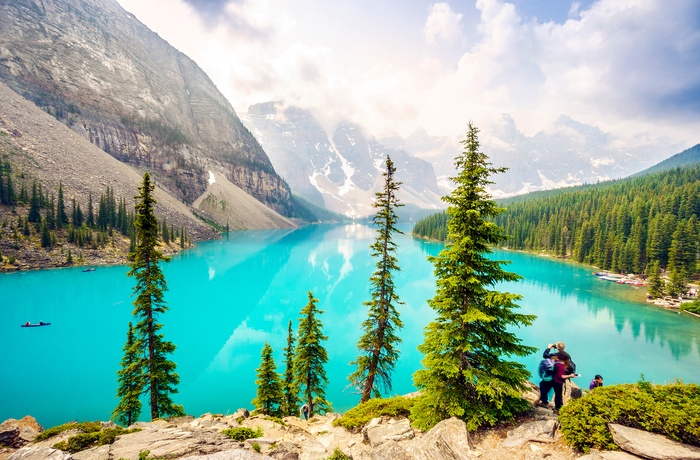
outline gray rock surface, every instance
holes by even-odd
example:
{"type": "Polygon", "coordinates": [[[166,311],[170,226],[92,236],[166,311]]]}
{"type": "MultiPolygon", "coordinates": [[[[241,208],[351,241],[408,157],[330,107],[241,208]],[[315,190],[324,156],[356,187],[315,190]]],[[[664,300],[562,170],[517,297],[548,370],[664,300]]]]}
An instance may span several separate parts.
{"type": "Polygon", "coordinates": [[[210,454],[225,450],[239,447],[239,443],[226,437],[220,433],[207,430],[189,430],[177,428],[159,428],[161,429],[146,430],[118,437],[110,449],[109,458],[117,459],[122,458],[138,458],[139,453],[148,450],[152,456],[159,457],[176,458],[186,456],[210,454]]]}
{"type": "Polygon", "coordinates": [[[404,448],[400,444],[393,440],[389,440],[373,448],[370,455],[371,460],[415,460],[415,457],[412,455],[404,448]]]}
{"type": "Polygon", "coordinates": [[[10,456],[8,460],[73,460],[73,457],[69,453],[48,447],[42,446],[34,446],[30,447],[25,447],[17,451],[10,456]]]}
{"type": "Polygon", "coordinates": [[[513,430],[508,431],[507,437],[502,444],[505,447],[518,447],[531,440],[552,440],[558,427],[558,421],[555,419],[549,419],[523,424],[513,430]]]}
{"type": "Polygon", "coordinates": [[[408,419],[376,418],[371,420],[369,424],[362,430],[363,437],[370,446],[375,447],[387,441],[399,441],[412,439],[415,435],[408,419]]]}
{"type": "Polygon", "coordinates": [[[636,460],[641,458],[637,456],[626,452],[618,451],[597,451],[581,457],[580,456],[579,460],[636,460]]]}
{"type": "Polygon", "coordinates": [[[269,460],[272,458],[265,455],[258,454],[244,449],[232,449],[205,455],[199,455],[183,457],[182,460],[269,460]]]}
{"type": "Polygon", "coordinates": [[[463,421],[454,417],[449,419],[441,421],[429,431],[415,444],[416,448],[414,452],[415,457],[419,460],[466,460],[470,458],[469,452],[472,448],[468,431],[466,425],[463,421]]]}
{"type": "Polygon", "coordinates": [[[700,448],[679,443],[661,435],[612,423],[607,425],[611,432],[614,442],[623,450],[642,457],[654,460],[700,460],[700,448]]]}

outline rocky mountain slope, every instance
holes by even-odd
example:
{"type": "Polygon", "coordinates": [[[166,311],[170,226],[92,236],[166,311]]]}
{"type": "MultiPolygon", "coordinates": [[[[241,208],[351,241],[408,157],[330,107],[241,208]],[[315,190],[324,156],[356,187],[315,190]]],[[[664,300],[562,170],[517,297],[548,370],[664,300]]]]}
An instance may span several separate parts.
{"type": "Polygon", "coordinates": [[[192,204],[208,187],[208,170],[215,170],[241,189],[279,213],[293,215],[289,188],[276,173],[262,147],[242,124],[235,111],[206,75],[191,59],[179,52],[124,10],[113,0],[2,0],[0,4],[0,80],[100,148],[122,162],[149,171],[177,199],[192,204]]]}
{"type": "Polygon", "coordinates": [[[351,217],[366,216],[374,212],[372,205],[376,193],[383,184],[384,163],[386,156],[390,155],[397,168],[396,180],[403,182],[398,196],[402,203],[420,208],[433,210],[445,207],[441,200],[441,194],[432,166],[429,162],[414,157],[399,149],[389,149],[375,139],[365,135],[358,125],[346,122],[339,124],[330,136],[311,112],[294,107],[283,108],[279,103],[269,102],[252,106],[242,118],[265,149],[275,167],[290,185],[292,189],[312,203],[351,217]]]}
{"type": "MultiPolygon", "coordinates": [[[[117,199],[124,198],[133,211],[133,199],[142,181],[143,170],[123,163],[112,157],[0,82],[0,161],[9,163],[14,174],[14,186],[18,190],[22,187],[30,190],[34,181],[53,194],[61,183],[68,209],[71,213],[73,199],[87,212],[90,195],[96,205],[100,196],[109,186],[117,199]]],[[[216,238],[217,234],[200,217],[229,224],[231,229],[245,229],[295,227],[294,223],[273,211],[225,179],[225,175],[216,170],[220,179],[207,187],[195,206],[190,206],[174,197],[161,181],[157,180],[154,194],[157,201],[155,212],[160,221],[164,220],[178,230],[185,229],[189,239],[196,241],[216,238]],[[213,202],[210,196],[221,197],[216,199],[217,206],[213,208],[206,204],[213,202]],[[232,207],[225,203],[236,203],[232,207]]],[[[59,246],[47,251],[28,240],[23,244],[14,238],[0,237],[0,251],[6,258],[12,256],[18,264],[10,269],[39,268],[63,265],[66,259],[65,248],[59,246]]],[[[85,248],[79,249],[89,265],[126,263],[127,240],[123,249],[110,245],[101,250],[85,248]]],[[[26,212],[0,205],[0,222],[13,223],[26,212]]],[[[3,227],[0,235],[12,233],[9,225],[3,227]]],[[[78,250],[74,247],[74,255],[78,256],[78,250]]]]}

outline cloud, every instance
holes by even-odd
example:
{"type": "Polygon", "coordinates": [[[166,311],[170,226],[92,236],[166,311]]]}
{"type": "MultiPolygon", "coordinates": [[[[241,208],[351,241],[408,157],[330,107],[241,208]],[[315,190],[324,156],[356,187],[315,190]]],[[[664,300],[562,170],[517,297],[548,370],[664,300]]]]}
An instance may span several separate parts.
{"type": "Polygon", "coordinates": [[[693,144],[700,127],[700,2],[689,1],[667,2],[656,0],[639,2],[615,0],[581,1],[572,3],[566,20],[542,22],[518,10],[519,1],[481,0],[471,3],[446,0],[428,8],[408,2],[395,17],[385,18],[386,27],[361,28],[365,21],[356,14],[373,14],[365,8],[352,9],[352,18],[339,19],[337,28],[327,21],[345,8],[310,0],[291,6],[281,0],[237,0],[206,2],[194,0],[119,0],[130,11],[203,68],[238,111],[245,111],[250,104],[278,99],[311,110],[328,130],[343,118],[360,124],[374,135],[393,133],[407,135],[417,128],[425,128],[430,134],[461,136],[469,119],[486,131],[505,113],[511,114],[519,129],[530,135],[551,125],[562,114],[612,133],[613,141],[661,143],[663,138],[693,144]]]}
{"type": "Polygon", "coordinates": [[[460,23],[463,15],[459,13],[455,13],[447,3],[437,3],[430,7],[428,16],[423,31],[426,41],[431,44],[435,44],[437,36],[449,41],[461,37],[460,23]]]}

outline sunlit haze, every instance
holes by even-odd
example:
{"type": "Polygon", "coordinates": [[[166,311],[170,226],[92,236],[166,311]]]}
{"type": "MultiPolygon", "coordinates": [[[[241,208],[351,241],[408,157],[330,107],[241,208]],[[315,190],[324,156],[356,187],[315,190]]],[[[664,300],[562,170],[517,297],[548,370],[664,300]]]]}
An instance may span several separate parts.
{"type": "Polygon", "coordinates": [[[700,122],[700,1],[624,0],[575,1],[563,0],[490,0],[438,2],[396,0],[341,2],[262,0],[118,0],[123,7],[163,38],[198,63],[240,114],[253,104],[278,99],[310,110],[330,128],[338,119],[351,119],[375,135],[393,134],[408,135],[418,127],[436,135],[462,135],[470,119],[484,131],[504,113],[511,114],[519,130],[530,135],[548,127],[560,114],[610,133],[613,140],[629,147],[662,145],[686,148],[699,142],[700,122]]]}

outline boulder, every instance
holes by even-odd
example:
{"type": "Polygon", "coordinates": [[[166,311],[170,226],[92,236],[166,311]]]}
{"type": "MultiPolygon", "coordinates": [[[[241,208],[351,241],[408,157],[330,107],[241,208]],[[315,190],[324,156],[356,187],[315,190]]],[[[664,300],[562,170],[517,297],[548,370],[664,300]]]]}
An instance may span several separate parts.
{"type": "Polygon", "coordinates": [[[31,446],[22,448],[13,453],[7,460],[73,460],[73,457],[69,453],[48,447],[42,446],[31,446]]]}
{"type": "Polygon", "coordinates": [[[608,426],[612,435],[614,442],[623,450],[642,457],[654,460],[700,460],[700,448],[684,444],[671,440],[665,436],[621,425],[609,423],[608,426]]]}
{"type": "Polygon", "coordinates": [[[418,460],[468,460],[470,457],[470,452],[472,448],[466,425],[462,420],[452,417],[452,418],[441,421],[429,431],[416,443],[415,456],[418,460]]]}
{"type": "Polygon", "coordinates": [[[268,453],[269,456],[277,460],[299,460],[299,449],[294,443],[287,441],[283,441],[278,443],[274,449],[268,453]]]}
{"type": "Polygon", "coordinates": [[[410,425],[409,419],[377,418],[371,420],[367,426],[362,429],[362,433],[365,441],[373,447],[375,447],[390,440],[395,441],[399,441],[411,439],[416,435],[410,425]]]}
{"type": "Polygon", "coordinates": [[[332,451],[329,452],[322,444],[311,438],[302,444],[302,448],[300,453],[299,460],[318,460],[327,459],[332,453],[332,451]]]}
{"type": "Polygon", "coordinates": [[[405,449],[394,440],[390,439],[371,449],[370,460],[415,460],[415,458],[405,449]]]}
{"type": "Polygon", "coordinates": [[[230,439],[220,433],[207,430],[197,430],[193,431],[174,428],[153,428],[117,437],[110,449],[109,458],[114,459],[124,458],[129,459],[137,459],[141,451],[150,451],[150,456],[157,457],[176,458],[185,456],[204,455],[240,447],[238,442],[230,439]]]}
{"type": "Polygon", "coordinates": [[[513,430],[508,431],[506,440],[502,441],[502,446],[510,448],[521,446],[527,442],[532,440],[539,441],[545,441],[552,440],[558,426],[558,422],[553,419],[548,419],[524,424],[519,426],[513,430]]]}
{"type": "Polygon", "coordinates": [[[598,452],[593,452],[587,455],[581,457],[577,460],[639,460],[640,457],[631,454],[626,452],[618,451],[602,451],[598,452]]]}
{"type": "Polygon", "coordinates": [[[230,449],[228,450],[222,451],[210,454],[202,455],[189,456],[181,458],[180,460],[270,460],[270,457],[252,452],[244,449],[230,449]]]}
{"type": "Polygon", "coordinates": [[[28,415],[18,420],[14,419],[9,419],[0,424],[0,445],[16,448],[22,447],[34,440],[36,436],[45,429],[38,423],[34,417],[28,415]]]}
{"type": "Polygon", "coordinates": [[[109,459],[110,445],[104,445],[92,448],[72,454],[72,458],[75,460],[102,460],[109,459]]]}

